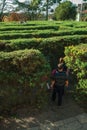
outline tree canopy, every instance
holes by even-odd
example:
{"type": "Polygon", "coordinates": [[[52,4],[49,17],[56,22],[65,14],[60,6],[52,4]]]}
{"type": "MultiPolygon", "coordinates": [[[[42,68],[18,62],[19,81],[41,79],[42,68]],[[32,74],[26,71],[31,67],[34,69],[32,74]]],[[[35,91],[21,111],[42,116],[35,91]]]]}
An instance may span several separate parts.
{"type": "Polygon", "coordinates": [[[72,20],[70,19],[74,20],[76,17],[76,12],[77,14],[76,9],[76,4],[75,6],[72,2],[68,1],[66,1],[64,2],[59,4],[59,5],[55,10],[54,14],[54,18],[57,20],[72,20]]]}

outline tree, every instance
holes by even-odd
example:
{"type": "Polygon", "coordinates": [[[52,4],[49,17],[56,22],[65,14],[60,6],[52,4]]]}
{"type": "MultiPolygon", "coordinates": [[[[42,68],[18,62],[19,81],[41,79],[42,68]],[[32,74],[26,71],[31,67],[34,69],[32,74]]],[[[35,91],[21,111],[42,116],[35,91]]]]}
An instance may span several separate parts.
{"type": "Polygon", "coordinates": [[[19,0],[0,0],[0,17],[2,17],[4,12],[8,12],[7,13],[11,12],[11,14],[14,10],[14,12],[22,10],[20,11],[27,13],[32,21],[33,20],[35,19],[35,21],[38,17],[38,14],[41,14],[42,9],[44,8],[46,12],[46,20],[48,20],[48,10],[52,8],[50,7],[55,3],[59,3],[63,0],[26,0],[23,2],[22,2],[19,0]]]}
{"type": "Polygon", "coordinates": [[[83,3],[85,2],[86,4],[87,0],[82,0],[81,5],[81,7],[79,12],[80,18],[79,16],[79,20],[85,19],[81,17],[83,17],[82,10],[83,12],[83,3]]]}
{"type": "Polygon", "coordinates": [[[87,0],[83,0],[85,3],[87,0]]]}
{"type": "Polygon", "coordinates": [[[24,7],[28,9],[28,13],[29,11],[32,17],[33,18],[30,18],[34,20],[37,13],[37,12],[41,12],[44,8],[46,12],[46,20],[48,20],[48,9],[55,3],[59,3],[63,0],[29,0],[30,2],[29,3],[23,2],[22,3],[17,0],[15,1],[18,3],[19,7],[25,8],[24,7]],[[28,6],[27,7],[27,5],[28,5],[28,6]]]}
{"type": "Polygon", "coordinates": [[[72,20],[70,19],[75,20],[77,11],[76,10],[76,4],[75,6],[72,2],[68,1],[66,1],[62,3],[55,9],[54,16],[54,18],[57,20],[72,20]]]}
{"type": "Polygon", "coordinates": [[[32,0],[29,6],[29,9],[31,13],[31,18],[32,20],[37,19],[37,15],[40,11],[39,5],[41,4],[41,0],[32,0]]]}
{"type": "Polygon", "coordinates": [[[6,3],[6,0],[2,0],[2,3],[0,0],[0,20],[1,20],[3,13],[6,3]]]}
{"type": "Polygon", "coordinates": [[[11,12],[9,11],[15,10],[16,6],[15,7],[15,3],[16,5],[15,0],[9,1],[11,0],[0,0],[0,20],[2,20],[3,14],[6,13],[11,12]]]}
{"type": "Polygon", "coordinates": [[[60,5],[61,0],[46,0],[46,20],[48,20],[48,11],[49,7],[53,5],[55,3],[59,3],[60,5]]]}
{"type": "Polygon", "coordinates": [[[29,16],[31,20],[36,20],[38,16],[37,16],[40,11],[39,5],[40,6],[42,0],[27,0],[29,1],[25,0],[25,2],[20,2],[19,0],[15,0],[16,4],[18,4],[17,10],[22,10],[22,11],[27,13],[29,16]]]}
{"type": "Polygon", "coordinates": [[[29,12],[29,14],[32,14],[30,16],[32,20],[36,19],[37,15],[40,13],[42,13],[40,12],[44,9],[46,12],[46,20],[48,20],[48,9],[55,3],[59,3],[62,1],[60,0],[30,0],[26,2],[27,1],[25,0],[25,2],[22,2],[22,4],[19,0],[15,0],[19,6],[17,7],[20,9],[26,8],[27,12],[29,12]]]}

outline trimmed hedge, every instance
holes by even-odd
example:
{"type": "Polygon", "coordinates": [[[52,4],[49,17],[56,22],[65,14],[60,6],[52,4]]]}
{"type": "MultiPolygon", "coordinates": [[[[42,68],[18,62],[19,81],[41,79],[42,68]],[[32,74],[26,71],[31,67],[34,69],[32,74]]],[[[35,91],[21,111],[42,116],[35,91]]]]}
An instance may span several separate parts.
{"type": "Polygon", "coordinates": [[[74,97],[76,101],[78,101],[79,104],[80,102],[80,106],[82,102],[83,106],[87,106],[87,44],[80,44],[82,45],[74,46],[70,46],[65,48],[65,59],[67,66],[73,70],[74,78],[73,76],[74,81],[76,77],[76,82],[74,82],[74,86],[73,84],[74,90],[74,97]]]}
{"type": "Polygon", "coordinates": [[[37,107],[41,107],[44,103],[46,103],[47,94],[46,91],[46,87],[47,77],[49,77],[50,71],[50,66],[40,51],[32,49],[28,50],[27,49],[22,51],[22,50],[11,52],[0,52],[0,111],[5,110],[9,110],[14,106],[24,104],[28,104],[33,105],[37,107]]]}
{"type": "Polygon", "coordinates": [[[58,26],[54,25],[55,26],[51,25],[49,25],[39,26],[41,25],[37,26],[17,26],[13,25],[15,26],[4,27],[6,26],[0,28],[0,31],[5,31],[9,30],[10,31],[15,29],[16,30],[33,30],[31,29],[38,30],[36,29],[40,30],[51,29],[58,30],[58,26]]]}
{"type": "MultiPolygon", "coordinates": [[[[43,44],[58,44],[56,43],[61,44],[65,46],[74,45],[76,45],[80,43],[86,43],[87,41],[87,36],[85,35],[71,35],[73,36],[69,35],[67,36],[63,36],[48,38],[31,38],[29,39],[25,38],[27,39],[23,38],[22,39],[20,38],[21,39],[7,40],[0,40],[0,45],[3,44],[5,44],[5,49],[6,47],[8,52],[8,48],[9,46],[9,51],[11,50],[15,50],[18,49],[16,50],[20,49],[31,48],[31,47],[36,48],[37,45],[39,48],[39,44],[41,46],[43,44]]],[[[3,50],[4,52],[4,49],[3,50]]]]}
{"type": "Polygon", "coordinates": [[[87,33],[87,29],[78,29],[76,30],[69,30],[65,31],[67,30],[63,31],[65,30],[60,31],[46,30],[40,31],[42,30],[40,30],[36,32],[34,29],[34,31],[30,30],[32,31],[25,31],[23,32],[22,30],[21,34],[19,30],[19,32],[7,32],[9,33],[5,32],[0,34],[0,39],[2,40],[6,39],[5,40],[22,38],[22,39],[25,38],[29,39],[30,38],[47,38],[51,37],[52,38],[58,36],[63,36],[70,35],[68,36],[73,35],[79,35],[77,34],[82,35],[84,34],[85,36],[87,33]]]}
{"type": "Polygon", "coordinates": [[[81,79],[87,78],[87,70],[86,72],[87,68],[87,44],[80,44],[82,45],[74,46],[65,47],[65,56],[66,54],[65,60],[69,68],[73,69],[73,70],[77,77],[78,81],[81,79]]]}
{"type": "Polygon", "coordinates": [[[77,45],[83,43],[81,42],[86,43],[87,43],[87,36],[85,35],[71,35],[73,36],[69,35],[71,36],[66,37],[68,36],[64,36],[49,38],[39,38],[25,39],[21,39],[9,40],[1,41],[0,45],[0,49],[4,51],[10,51],[24,49],[28,48],[29,49],[33,48],[35,49],[39,49],[47,58],[47,59],[50,63],[52,68],[56,67],[56,65],[58,61],[57,59],[62,56],[64,56],[64,47],[66,46],[73,45],[77,45]]]}

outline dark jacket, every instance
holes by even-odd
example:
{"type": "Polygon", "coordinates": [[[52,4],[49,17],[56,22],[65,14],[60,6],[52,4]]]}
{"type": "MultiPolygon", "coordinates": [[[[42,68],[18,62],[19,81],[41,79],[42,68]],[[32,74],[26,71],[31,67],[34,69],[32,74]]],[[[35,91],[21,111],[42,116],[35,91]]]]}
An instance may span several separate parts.
{"type": "Polygon", "coordinates": [[[65,71],[61,71],[60,73],[60,71],[56,71],[55,75],[54,73],[55,86],[56,87],[60,87],[58,86],[62,87],[60,86],[65,86],[66,80],[68,80],[67,76],[65,71]]]}

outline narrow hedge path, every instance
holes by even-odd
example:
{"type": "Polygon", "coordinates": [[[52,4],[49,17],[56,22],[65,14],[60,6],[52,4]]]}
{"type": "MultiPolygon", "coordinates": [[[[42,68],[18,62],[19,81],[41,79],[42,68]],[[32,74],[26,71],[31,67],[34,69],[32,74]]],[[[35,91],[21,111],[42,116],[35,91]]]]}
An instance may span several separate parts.
{"type": "Polygon", "coordinates": [[[57,106],[57,102],[53,103],[52,103],[50,99],[51,93],[52,92],[48,92],[49,94],[49,102],[46,107],[42,110],[38,110],[34,108],[34,109],[29,107],[19,108],[16,112],[16,114],[14,114],[10,117],[9,115],[9,117],[5,117],[0,123],[0,130],[25,130],[29,128],[40,126],[41,122],[43,124],[46,122],[54,122],[67,119],[78,115],[84,113],[83,107],[82,109],[75,101],[74,101],[72,97],[72,93],[70,89],[69,89],[65,91],[65,94],[63,98],[63,103],[61,107],[59,107],[57,106]]]}

